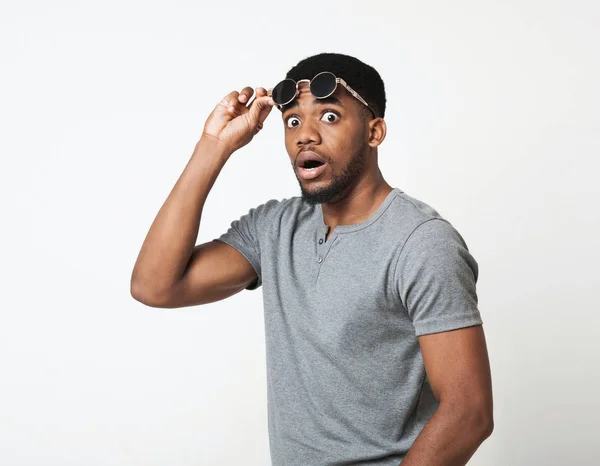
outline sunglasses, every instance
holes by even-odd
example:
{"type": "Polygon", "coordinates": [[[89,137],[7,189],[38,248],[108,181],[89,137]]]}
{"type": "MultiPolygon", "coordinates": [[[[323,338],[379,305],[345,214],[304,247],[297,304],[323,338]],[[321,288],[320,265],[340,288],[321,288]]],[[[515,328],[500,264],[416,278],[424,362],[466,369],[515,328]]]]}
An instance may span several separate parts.
{"type": "Polygon", "coordinates": [[[297,82],[292,79],[288,78],[280,82],[271,90],[267,93],[280,108],[292,102],[299,94],[298,85],[303,82],[309,82],[310,91],[312,95],[319,99],[323,99],[328,97],[334,93],[339,83],[348,90],[351,94],[368,108],[376,118],[375,113],[365,100],[355,91],[341,78],[336,77],[332,72],[325,71],[316,75],[312,80],[304,79],[297,82]]]}

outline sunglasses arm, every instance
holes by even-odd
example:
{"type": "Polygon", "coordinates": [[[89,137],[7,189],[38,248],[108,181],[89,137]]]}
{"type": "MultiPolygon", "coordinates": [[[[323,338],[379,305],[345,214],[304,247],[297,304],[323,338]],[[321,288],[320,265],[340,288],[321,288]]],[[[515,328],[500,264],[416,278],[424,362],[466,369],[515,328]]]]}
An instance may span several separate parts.
{"type": "Polygon", "coordinates": [[[355,91],[341,78],[336,78],[337,82],[343,85],[351,94],[365,105],[370,108],[367,102],[355,91]]]}

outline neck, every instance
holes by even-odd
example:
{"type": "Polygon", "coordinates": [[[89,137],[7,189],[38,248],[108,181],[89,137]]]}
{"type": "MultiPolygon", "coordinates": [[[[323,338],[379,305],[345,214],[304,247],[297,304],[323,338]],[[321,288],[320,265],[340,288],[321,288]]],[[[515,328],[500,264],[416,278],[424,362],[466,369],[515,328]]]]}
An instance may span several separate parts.
{"type": "Polygon", "coordinates": [[[384,179],[379,169],[377,169],[376,173],[372,176],[360,180],[357,184],[352,186],[335,201],[321,204],[324,221],[329,227],[330,232],[338,225],[348,225],[360,223],[368,219],[379,207],[393,188],[384,179]]]}

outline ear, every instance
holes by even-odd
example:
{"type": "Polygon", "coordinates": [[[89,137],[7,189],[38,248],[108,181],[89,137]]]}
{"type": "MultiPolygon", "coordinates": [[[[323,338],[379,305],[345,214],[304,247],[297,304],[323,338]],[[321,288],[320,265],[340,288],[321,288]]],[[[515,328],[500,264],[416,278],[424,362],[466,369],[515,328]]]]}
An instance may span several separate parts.
{"type": "Polygon", "coordinates": [[[369,128],[369,140],[368,142],[369,146],[374,148],[380,145],[384,140],[386,136],[387,131],[387,127],[384,119],[379,117],[374,119],[370,120],[368,124],[369,128]]]}

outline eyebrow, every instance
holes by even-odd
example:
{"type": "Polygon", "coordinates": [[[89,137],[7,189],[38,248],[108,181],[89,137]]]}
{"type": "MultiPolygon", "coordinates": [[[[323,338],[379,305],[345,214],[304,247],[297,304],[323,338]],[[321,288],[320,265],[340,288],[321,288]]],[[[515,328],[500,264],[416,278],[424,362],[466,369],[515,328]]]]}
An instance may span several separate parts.
{"type": "MultiPolygon", "coordinates": [[[[332,95],[323,99],[316,98],[312,101],[313,105],[323,105],[332,104],[337,105],[341,107],[345,107],[339,99],[332,95]]],[[[296,97],[296,99],[290,103],[282,107],[282,114],[289,110],[299,106],[299,101],[296,97]]]]}

